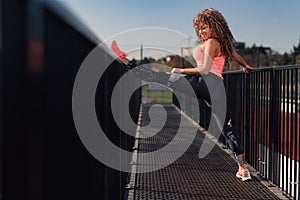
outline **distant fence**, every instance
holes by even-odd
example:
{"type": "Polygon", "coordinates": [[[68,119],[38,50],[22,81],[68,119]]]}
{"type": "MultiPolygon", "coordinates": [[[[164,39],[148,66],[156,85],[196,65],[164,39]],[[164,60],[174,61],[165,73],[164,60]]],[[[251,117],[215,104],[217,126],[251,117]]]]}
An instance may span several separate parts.
{"type": "MultiPolygon", "coordinates": [[[[300,136],[300,84],[299,80],[300,70],[300,65],[294,66],[285,66],[260,68],[247,75],[240,71],[224,73],[224,80],[227,96],[227,100],[231,105],[231,114],[233,119],[233,123],[237,130],[246,150],[246,160],[250,164],[265,178],[271,181],[278,186],[289,196],[299,200],[299,148],[300,144],[299,140],[300,136]]],[[[196,116],[193,112],[195,105],[189,104],[189,97],[182,95],[175,98],[181,98],[185,101],[184,105],[179,105],[182,110],[191,116],[200,123],[203,127],[207,127],[209,123],[210,110],[204,102],[200,101],[200,116],[196,116]]],[[[174,103],[178,105],[178,103],[174,97],[174,103]]]]}
{"type": "MultiPolygon", "coordinates": [[[[79,68],[84,59],[88,54],[100,41],[89,32],[81,23],[59,4],[54,1],[22,0],[0,0],[1,39],[0,54],[0,182],[0,199],[9,199],[13,200],[26,199],[34,200],[51,199],[98,199],[123,199],[127,181],[128,174],[114,170],[104,165],[94,158],[85,148],[80,140],[75,127],[72,114],[72,97],[73,85],[79,68]]],[[[130,152],[133,145],[133,138],[122,132],[115,123],[110,108],[110,97],[115,84],[125,72],[118,62],[113,62],[102,77],[95,95],[95,108],[99,122],[107,137],[116,145],[130,152]]],[[[137,121],[139,110],[141,93],[138,89],[131,98],[129,106],[133,120],[137,121]]],[[[110,55],[103,50],[103,58],[109,58],[110,55]]]]}

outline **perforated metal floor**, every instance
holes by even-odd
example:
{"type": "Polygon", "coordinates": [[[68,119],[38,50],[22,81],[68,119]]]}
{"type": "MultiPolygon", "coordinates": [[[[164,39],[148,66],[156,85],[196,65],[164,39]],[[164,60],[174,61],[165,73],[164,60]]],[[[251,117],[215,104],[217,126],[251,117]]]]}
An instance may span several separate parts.
{"type": "MultiPolygon", "coordinates": [[[[251,181],[243,182],[234,176],[238,168],[234,159],[216,145],[209,154],[204,158],[200,159],[198,155],[199,150],[204,138],[204,134],[199,132],[196,136],[193,142],[187,151],[177,160],[168,166],[157,171],[145,173],[137,173],[135,179],[135,188],[132,192],[131,199],[135,199],[139,200],[144,199],[186,199],[190,200],[195,199],[248,199],[279,199],[262,184],[255,176],[251,181]]],[[[165,146],[173,138],[177,131],[178,125],[180,121],[180,113],[172,106],[166,104],[165,108],[168,114],[167,122],[163,130],[158,134],[152,137],[139,140],[139,152],[149,152],[157,150],[165,146]]],[[[150,119],[148,113],[149,105],[144,105],[143,109],[141,125],[147,125],[150,119]]],[[[188,119],[185,123],[186,128],[194,126],[188,119]]],[[[141,171],[144,165],[137,165],[136,171],[141,171]]]]}

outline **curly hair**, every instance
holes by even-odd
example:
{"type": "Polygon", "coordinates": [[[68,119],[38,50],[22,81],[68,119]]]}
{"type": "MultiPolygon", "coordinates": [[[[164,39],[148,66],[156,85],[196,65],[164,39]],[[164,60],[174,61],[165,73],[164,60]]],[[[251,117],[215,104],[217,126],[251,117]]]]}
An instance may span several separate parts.
{"type": "Polygon", "coordinates": [[[211,34],[208,38],[213,38],[217,40],[220,44],[221,52],[226,58],[231,58],[234,50],[234,44],[235,40],[231,32],[225,19],[221,13],[217,10],[212,8],[208,9],[206,9],[197,14],[193,21],[194,27],[196,31],[196,33],[201,43],[205,42],[205,39],[203,38],[199,35],[199,30],[204,26],[202,25],[207,25],[211,30],[211,34]]]}

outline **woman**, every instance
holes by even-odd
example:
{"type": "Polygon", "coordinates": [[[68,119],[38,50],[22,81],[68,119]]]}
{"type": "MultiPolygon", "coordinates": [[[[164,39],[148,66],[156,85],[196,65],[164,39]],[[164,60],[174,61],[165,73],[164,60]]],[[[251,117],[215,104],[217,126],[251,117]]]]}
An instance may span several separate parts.
{"type": "MultiPolygon", "coordinates": [[[[163,73],[155,73],[145,69],[142,64],[137,70],[136,64],[127,59],[127,54],[121,51],[118,47],[115,41],[112,44],[112,49],[115,53],[127,67],[128,70],[135,68],[135,73],[144,80],[158,82],[166,85],[172,89],[184,92],[188,95],[192,95],[196,94],[197,98],[205,100],[210,104],[212,99],[216,97],[211,96],[206,81],[212,81],[213,85],[223,84],[223,80],[222,73],[224,65],[226,59],[233,59],[243,66],[244,73],[247,73],[252,70],[253,70],[234,49],[234,38],[228,26],[226,21],[220,12],[214,9],[206,9],[198,14],[194,19],[194,27],[201,44],[196,47],[193,52],[194,59],[195,59],[198,67],[192,68],[173,68],[171,72],[171,77],[163,73]],[[188,80],[193,90],[192,94],[189,94],[184,86],[185,81],[183,79],[188,80]],[[187,74],[187,76],[183,77],[176,74],[187,74]]],[[[231,149],[235,154],[239,168],[236,176],[244,181],[251,179],[249,171],[246,167],[244,149],[236,135],[236,133],[231,124],[231,121],[229,108],[227,108],[227,113],[222,133],[224,136],[231,149]]],[[[223,98],[217,98],[221,101],[223,98]]]]}
{"type": "MultiPolygon", "coordinates": [[[[220,12],[211,8],[212,9],[207,9],[199,13],[194,19],[194,27],[201,44],[196,47],[193,52],[194,59],[195,59],[198,67],[192,68],[187,68],[183,69],[179,68],[173,68],[172,73],[199,75],[205,76],[210,74],[214,75],[220,79],[223,79],[222,74],[224,64],[226,59],[232,59],[234,60],[243,66],[243,70],[247,73],[254,69],[247,64],[244,60],[234,49],[234,38],[228,26],[226,21],[220,12]]],[[[235,154],[239,165],[239,169],[236,176],[244,181],[251,179],[249,171],[246,167],[246,165],[243,146],[241,144],[230,122],[231,120],[228,108],[227,109],[227,114],[225,124],[222,132],[228,144],[235,154]]],[[[204,88],[202,91],[196,91],[199,95],[207,93],[205,85],[205,80],[202,80],[198,87],[204,88]]]]}

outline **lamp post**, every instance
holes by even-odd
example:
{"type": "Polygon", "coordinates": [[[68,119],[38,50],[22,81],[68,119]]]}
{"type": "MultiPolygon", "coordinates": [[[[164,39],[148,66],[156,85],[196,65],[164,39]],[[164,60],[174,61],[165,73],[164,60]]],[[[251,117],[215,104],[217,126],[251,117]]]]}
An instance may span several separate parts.
{"type": "Polygon", "coordinates": [[[181,63],[182,67],[180,68],[184,68],[185,67],[184,58],[184,54],[183,56],[184,52],[183,53],[184,49],[192,49],[191,45],[190,45],[192,38],[193,40],[192,36],[188,36],[188,37],[181,40],[182,41],[187,40],[188,42],[188,46],[187,47],[183,47],[182,45],[181,50],[181,63]]]}
{"type": "Polygon", "coordinates": [[[267,50],[268,52],[269,50],[269,56],[271,59],[271,53],[272,55],[271,50],[271,48],[270,47],[266,47],[260,46],[261,47],[256,47],[257,61],[257,68],[259,68],[260,64],[260,54],[263,50],[263,52],[267,50]]]}
{"type": "Polygon", "coordinates": [[[184,52],[182,51],[187,50],[188,50],[188,56],[192,55],[191,54],[191,49],[194,47],[189,46],[187,47],[181,47],[181,61],[182,67],[183,69],[185,67],[185,63],[184,52]]]}

